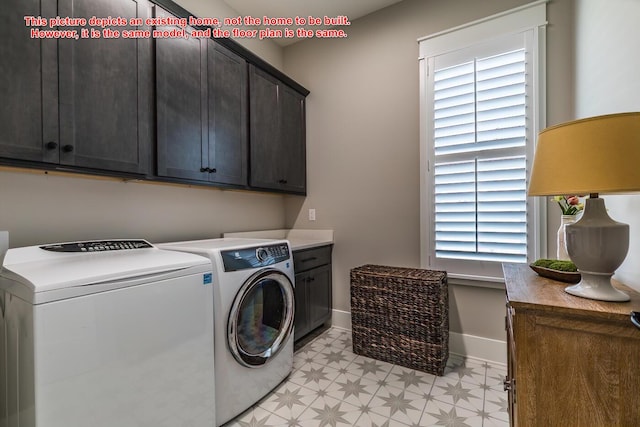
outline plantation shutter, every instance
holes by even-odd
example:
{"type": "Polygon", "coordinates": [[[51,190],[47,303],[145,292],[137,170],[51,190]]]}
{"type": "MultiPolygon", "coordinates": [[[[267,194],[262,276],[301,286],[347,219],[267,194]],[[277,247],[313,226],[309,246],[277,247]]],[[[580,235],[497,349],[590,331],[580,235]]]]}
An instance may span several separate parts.
{"type": "Polygon", "coordinates": [[[527,252],[526,148],[527,144],[527,54],[522,48],[445,67],[435,69],[433,79],[433,156],[435,227],[435,257],[440,258],[504,262],[526,262],[527,252]]]}
{"type": "Polygon", "coordinates": [[[421,267],[447,271],[449,277],[463,284],[502,282],[502,262],[524,263],[546,256],[546,203],[545,199],[526,197],[526,190],[538,132],[545,127],[545,83],[546,1],[540,0],[419,39],[420,94],[421,250],[421,267]]]}

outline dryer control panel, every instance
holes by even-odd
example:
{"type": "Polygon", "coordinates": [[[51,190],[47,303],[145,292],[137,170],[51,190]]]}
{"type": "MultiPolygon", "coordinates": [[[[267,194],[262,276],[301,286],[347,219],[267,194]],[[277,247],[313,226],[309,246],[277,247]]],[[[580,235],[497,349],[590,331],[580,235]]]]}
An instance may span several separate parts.
{"type": "Polygon", "coordinates": [[[224,268],[226,272],[254,268],[264,267],[285,261],[290,259],[290,253],[288,244],[283,243],[256,247],[237,249],[232,249],[221,251],[221,256],[224,264],[224,268]]]}
{"type": "Polygon", "coordinates": [[[52,244],[40,246],[41,249],[56,252],[85,252],[89,253],[94,252],[99,252],[123,250],[138,249],[152,248],[153,246],[145,240],[139,239],[137,240],[113,240],[91,241],[84,241],[52,244]]]}

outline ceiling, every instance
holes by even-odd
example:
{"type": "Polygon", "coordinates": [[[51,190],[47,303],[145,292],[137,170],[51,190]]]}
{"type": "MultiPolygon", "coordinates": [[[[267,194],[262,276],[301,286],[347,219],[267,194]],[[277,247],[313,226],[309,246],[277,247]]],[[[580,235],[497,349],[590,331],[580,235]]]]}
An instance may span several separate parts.
{"type": "MultiPolygon", "coordinates": [[[[266,16],[271,18],[294,17],[298,16],[306,18],[310,16],[323,18],[324,16],[335,17],[343,15],[348,17],[351,21],[401,1],[402,0],[224,0],[227,4],[241,15],[259,18],[266,16]]],[[[300,39],[279,38],[273,40],[282,46],[294,43],[300,39]]],[[[349,29],[344,29],[347,34],[349,29]]],[[[318,29],[323,27],[312,27],[318,29]]]]}

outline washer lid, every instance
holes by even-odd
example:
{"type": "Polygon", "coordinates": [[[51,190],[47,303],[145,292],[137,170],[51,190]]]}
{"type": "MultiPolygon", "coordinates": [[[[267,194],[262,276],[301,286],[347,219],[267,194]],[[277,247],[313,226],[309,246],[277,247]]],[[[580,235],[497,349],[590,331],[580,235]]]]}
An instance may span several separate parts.
{"type": "MultiPolygon", "coordinates": [[[[104,240],[96,241],[76,242],[18,248],[8,250],[1,275],[25,286],[34,294],[51,291],[129,279],[186,269],[196,266],[202,266],[199,270],[211,270],[210,261],[203,257],[186,253],[161,250],[143,240],[104,240]],[[89,247],[95,248],[90,252],[89,247]]],[[[87,294],[86,289],[81,294],[87,294]]]]}

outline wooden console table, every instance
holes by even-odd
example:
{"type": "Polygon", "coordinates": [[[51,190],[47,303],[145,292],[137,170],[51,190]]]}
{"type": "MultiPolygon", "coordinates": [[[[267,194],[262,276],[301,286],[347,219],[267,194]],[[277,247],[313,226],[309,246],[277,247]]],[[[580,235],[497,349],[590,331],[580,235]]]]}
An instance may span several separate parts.
{"type": "Polygon", "coordinates": [[[507,313],[508,374],[504,385],[508,391],[511,426],[529,427],[534,426],[586,426],[640,426],[640,330],[630,322],[631,310],[640,311],[640,293],[616,282],[616,287],[628,293],[632,300],[624,303],[611,303],[591,300],[573,296],[563,291],[568,284],[540,277],[525,264],[503,264],[506,287],[507,313]]]}

